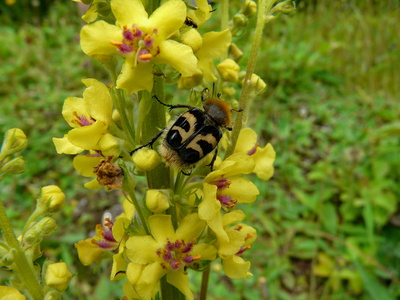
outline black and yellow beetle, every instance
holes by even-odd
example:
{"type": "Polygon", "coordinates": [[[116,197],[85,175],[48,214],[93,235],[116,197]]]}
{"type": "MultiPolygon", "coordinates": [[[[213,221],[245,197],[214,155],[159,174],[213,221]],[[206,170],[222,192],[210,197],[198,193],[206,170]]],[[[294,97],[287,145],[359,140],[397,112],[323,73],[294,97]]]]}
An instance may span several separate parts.
{"type": "MultiPolygon", "coordinates": [[[[165,137],[160,147],[160,153],[167,165],[183,170],[192,168],[193,166],[216,148],[222,136],[222,127],[230,131],[232,123],[231,106],[226,102],[218,98],[208,98],[204,97],[205,92],[209,89],[205,89],[202,94],[203,110],[187,105],[170,105],[162,102],[155,96],[153,96],[157,101],[171,110],[177,108],[187,108],[188,110],[179,116],[172,126],[164,128],[149,142],[137,148],[130,153],[131,155],[136,151],[149,145],[152,146],[155,141],[166,131],[165,137]]],[[[218,151],[216,149],[210,165],[212,169],[218,151]]]]}

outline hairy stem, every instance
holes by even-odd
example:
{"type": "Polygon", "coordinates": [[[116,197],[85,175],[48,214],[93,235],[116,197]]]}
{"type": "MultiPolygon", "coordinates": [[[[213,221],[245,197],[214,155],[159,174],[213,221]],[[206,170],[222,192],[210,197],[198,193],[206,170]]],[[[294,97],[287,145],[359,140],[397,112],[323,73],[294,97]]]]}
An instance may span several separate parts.
{"type": "Polygon", "coordinates": [[[5,213],[5,209],[1,201],[0,203],[0,227],[2,231],[4,238],[10,248],[11,248],[15,251],[13,256],[15,265],[14,272],[15,270],[16,274],[22,282],[32,298],[32,299],[37,300],[41,300],[45,297],[41,286],[34,272],[33,265],[29,263],[21,247],[19,242],[15,236],[10,221],[5,213]]]}

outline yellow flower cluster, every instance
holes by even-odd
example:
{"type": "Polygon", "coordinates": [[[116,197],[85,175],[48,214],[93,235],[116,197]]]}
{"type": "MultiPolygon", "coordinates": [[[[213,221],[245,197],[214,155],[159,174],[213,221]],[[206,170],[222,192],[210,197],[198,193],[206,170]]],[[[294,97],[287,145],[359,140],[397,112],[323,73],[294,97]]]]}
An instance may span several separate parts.
{"type": "MultiPolygon", "coordinates": [[[[95,0],[83,18],[88,23],[81,29],[80,40],[82,50],[107,68],[113,81],[109,86],[94,79],[83,79],[86,88],[82,98],[70,97],[65,100],[62,115],[72,128],[64,137],[52,139],[58,153],[75,155],[74,166],[84,177],[97,177],[84,185],[89,188],[122,189],[126,198],[123,204],[124,213],[117,217],[105,212],[102,224],[97,224],[95,236],[75,243],[81,263],[87,266],[112,256],[113,264],[110,280],[118,280],[125,277],[124,292],[128,299],[154,299],[164,283],[174,286],[188,299],[195,299],[189,285],[188,271],[203,271],[209,269],[212,262],[220,258],[225,274],[231,278],[250,278],[250,264],[242,255],[250,248],[257,235],[255,229],[243,223],[246,216],[238,206],[256,201],[259,191],[250,176],[265,180],[272,178],[275,153],[271,145],[259,147],[256,133],[248,128],[242,129],[232,155],[223,160],[217,157],[211,172],[204,165],[205,158],[190,174],[165,168],[156,149],[141,148],[131,157],[136,146],[143,143],[143,136],[155,122],[163,118],[164,110],[150,118],[146,117],[162,99],[157,99],[160,94],[159,78],[182,89],[198,89],[216,82],[224,92],[243,79],[238,62],[241,55],[228,55],[230,49],[237,54],[241,51],[232,42],[232,28],[206,32],[199,29],[212,15],[213,9],[206,0],[196,0],[196,8],[181,0],[166,0],[154,11],[148,1],[134,0],[121,0],[99,1],[95,0]],[[147,176],[148,190],[135,193],[137,176],[147,176]],[[108,7],[110,19],[102,16],[108,7]]],[[[202,143],[210,145],[222,136],[220,129],[231,129],[230,103],[226,105],[227,122],[198,137],[202,143]]],[[[195,136],[199,121],[194,117],[181,118],[177,132],[183,136],[195,136]]],[[[266,84],[255,74],[250,82],[254,95],[265,88],[266,84]]],[[[256,8],[250,0],[245,2],[247,16],[253,14],[256,8]]],[[[170,108],[192,108],[187,105],[164,105],[170,108]]],[[[227,152],[227,143],[223,137],[220,149],[227,152]]],[[[212,123],[213,116],[197,114],[212,123]]],[[[165,137],[160,133],[148,145],[152,145],[159,136],[165,137]]],[[[198,143],[197,149],[204,150],[198,143]]],[[[233,101],[235,92],[230,95],[233,101]]],[[[223,100],[214,99],[212,103],[223,100]]]]}

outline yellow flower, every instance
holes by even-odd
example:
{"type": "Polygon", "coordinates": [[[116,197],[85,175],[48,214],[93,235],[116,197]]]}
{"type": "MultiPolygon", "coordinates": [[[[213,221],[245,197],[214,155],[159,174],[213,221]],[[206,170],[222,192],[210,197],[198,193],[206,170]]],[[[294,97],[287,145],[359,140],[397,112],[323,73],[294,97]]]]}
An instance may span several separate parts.
{"type": "Polygon", "coordinates": [[[179,30],[186,18],[186,4],[180,0],[170,0],[165,2],[148,17],[141,0],[112,0],[111,5],[112,11],[117,21],[115,25],[109,24],[104,21],[98,21],[83,27],[81,33],[81,48],[87,54],[102,62],[108,61],[111,56],[119,55],[125,58],[120,75],[117,80],[117,88],[123,89],[130,93],[145,90],[151,91],[153,84],[153,75],[152,70],[153,64],[169,64],[185,76],[190,76],[195,72],[197,60],[189,46],[177,42],[169,38],[179,30]]]}
{"type": "Polygon", "coordinates": [[[87,266],[91,264],[99,261],[105,257],[108,253],[115,249],[119,246],[119,242],[114,238],[113,233],[113,226],[114,224],[111,219],[111,214],[105,212],[103,219],[103,224],[97,224],[96,229],[96,235],[92,238],[87,239],[79,242],[75,244],[78,252],[78,256],[83,265],[87,266]]]}
{"type": "Polygon", "coordinates": [[[191,19],[199,26],[209,19],[211,16],[213,9],[211,5],[209,5],[207,0],[196,0],[195,2],[198,8],[194,10],[190,9],[188,11],[187,16],[191,19]]]}
{"type": "Polygon", "coordinates": [[[41,210],[46,211],[51,213],[55,213],[61,210],[64,206],[65,195],[59,187],[55,185],[50,185],[48,186],[42,187],[41,192],[41,196],[37,201],[37,205],[41,210]]]}
{"type": "Polygon", "coordinates": [[[256,238],[256,230],[253,228],[245,224],[240,224],[228,228],[228,226],[243,220],[245,214],[239,210],[225,214],[223,218],[223,225],[230,239],[230,243],[219,243],[218,247],[224,270],[227,276],[233,279],[245,278],[249,278],[253,275],[248,272],[250,266],[250,262],[246,261],[241,257],[246,250],[250,249],[252,244],[256,238]]]}
{"type": "Polygon", "coordinates": [[[190,267],[193,262],[201,260],[214,260],[216,256],[216,249],[212,246],[204,243],[196,244],[196,238],[202,233],[205,228],[205,222],[200,220],[197,214],[189,214],[180,223],[176,231],[172,224],[170,215],[154,215],[150,217],[148,222],[150,229],[152,235],[140,236],[133,236],[128,239],[126,243],[128,259],[132,262],[128,265],[127,276],[129,281],[142,299],[150,300],[153,295],[157,291],[159,279],[165,275],[168,283],[176,287],[189,299],[193,300],[194,298],[189,286],[189,280],[185,272],[186,267],[190,267]]]}
{"type": "Polygon", "coordinates": [[[68,286],[69,282],[72,277],[72,275],[68,269],[68,268],[65,262],[58,262],[60,263],[55,263],[51,264],[47,267],[46,276],[46,285],[56,289],[60,291],[64,291],[68,286]]]}
{"type": "MultiPolygon", "coordinates": [[[[211,32],[205,33],[202,37],[203,41],[201,47],[194,53],[198,59],[197,67],[202,73],[206,81],[211,82],[215,82],[217,79],[216,75],[213,73],[214,65],[214,59],[221,57],[227,50],[231,42],[232,36],[229,29],[219,32],[211,32]]],[[[189,81],[185,75],[180,78],[179,85],[188,88],[187,84],[184,84],[180,81],[189,81]]],[[[195,75],[198,77],[198,74],[195,75]]]]}
{"type": "Polygon", "coordinates": [[[237,153],[245,153],[254,160],[255,167],[253,171],[260,179],[266,180],[270,179],[273,175],[274,171],[273,163],[275,159],[276,155],[275,151],[270,143],[265,146],[266,147],[261,148],[258,146],[257,139],[257,134],[250,128],[244,128],[240,132],[236,146],[234,152],[237,153]]]}
{"type": "Polygon", "coordinates": [[[253,159],[242,153],[235,153],[222,162],[213,172],[209,173],[204,180],[203,187],[204,196],[202,201],[199,206],[199,217],[204,220],[217,236],[219,243],[230,243],[230,238],[224,228],[222,220],[221,208],[228,211],[235,207],[236,203],[250,203],[255,201],[259,192],[256,186],[250,181],[238,175],[251,173],[254,169],[255,164],[253,159]]]}
{"type": "Polygon", "coordinates": [[[230,82],[237,82],[239,77],[239,72],[240,68],[238,64],[233,60],[228,58],[224,60],[224,61],[217,65],[217,69],[223,80],[230,82]]]}
{"type": "Polygon", "coordinates": [[[22,294],[16,289],[12,287],[6,286],[0,286],[0,300],[24,300],[27,298],[22,294]]]}
{"type": "MultiPolygon", "coordinates": [[[[52,138],[58,153],[75,154],[82,152],[84,150],[100,150],[104,149],[109,155],[112,149],[118,152],[118,147],[115,147],[115,142],[107,133],[112,121],[112,100],[107,87],[102,83],[94,79],[84,79],[83,82],[87,87],[83,94],[83,98],[70,97],[65,100],[62,113],[64,118],[73,129],[68,132],[63,138],[52,138]]],[[[120,153],[113,153],[117,155],[120,153]]]]}

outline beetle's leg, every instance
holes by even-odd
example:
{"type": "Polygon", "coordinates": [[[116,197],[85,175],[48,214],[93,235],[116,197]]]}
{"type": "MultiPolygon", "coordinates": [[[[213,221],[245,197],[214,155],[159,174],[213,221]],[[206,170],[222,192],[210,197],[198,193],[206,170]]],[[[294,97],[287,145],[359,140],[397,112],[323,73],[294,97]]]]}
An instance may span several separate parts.
{"type": "Polygon", "coordinates": [[[186,108],[190,109],[194,108],[194,107],[187,105],[173,105],[167,104],[158,99],[159,98],[155,95],[153,95],[153,99],[154,98],[161,104],[169,108],[170,112],[172,109],[179,108],[186,108]]]}
{"type": "Polygon", "coordinates": [[[190,169],[188,173],[187,173],[182,170],[181,169],[181,173],[187,176],[191,175],[192,171],[192,169],[190,169]]]}
{"type": "Polygon", "coordinates": [[[135,152],[145,147],[150,145],[151,149],[152,147],[152,146],[157,139],[162,135],[164,131],[167,127],[166,127],[163,129],[158,133],[147,143],[131,151],[130,154],[131,155],[135,152]]]}
{"type": "Polygon", "coordinates": [[[202,102],[206,102],[204,101],[208,98],[209,94],[208,96],[209,92],[209,90],[206,86],[206,89],[205,87],[201,93],[201,98],[202,102]]]}
{"type": "Polygon", "coordinates": [[[209,166],[210,166],[210,171],[213,171],[213,167],[216,159],[217,157],[218,152],[218,148],[217,147],[214,153],[213,157],[210,163],[210,164],[206,165],[209,166]]]}

